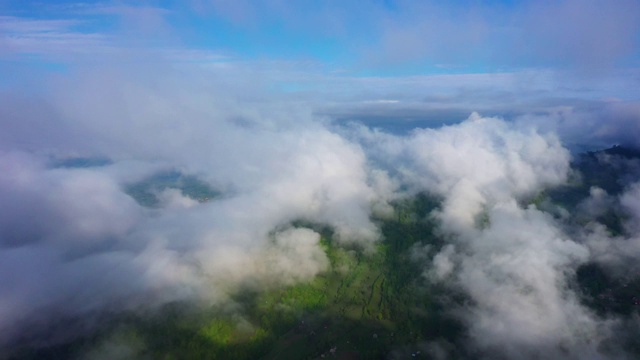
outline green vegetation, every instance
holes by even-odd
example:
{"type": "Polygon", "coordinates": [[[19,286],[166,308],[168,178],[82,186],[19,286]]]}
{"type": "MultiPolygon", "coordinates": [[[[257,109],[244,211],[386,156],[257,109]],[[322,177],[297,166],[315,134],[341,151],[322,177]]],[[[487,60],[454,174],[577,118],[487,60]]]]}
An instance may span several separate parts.
{"type": "Polygon", "coordinates": [[[428,287],[422,276],[423,265],[414,262],[412,254],[417,244],[429,244],[436,250],[441,242],[433,233],[434,223],[427,215],[438,204],[438,200],[422,195],[395,203],[396,215],[395,219],[379,220],[385,240],[375,245],[375,251],[337,244],[331,236],[331,230],[316,227],[323,235],[321,242],[331,264],[330,268],[309,282],[263,291],[244,289],[233,295],[233,311],[226,307],[198,309],[187,304],[171,304],[155,315],[143,316],[133,314],[121,317],[99,335],[78,341],[64,349],[46,354],[48,358],[67,358],[95,352],[116,339],[118,346],[129,350],[128,358],[161,359],[310,359],[333,356],[344,359],[368,359],[385,358],[393,351],[403,357],[408,357],[427,341],[444,340],[452,343],[459,339],[462,331],[459,324],[445,315],[442,302],[443,290],[428,287]]]}
{"type": "Polygon", "coordinates": [[[144,325],[132,325],[149,345],[139,355],[151,358],[174,359],[204,358],[217,359],[311,359],[334,355],[339,358],[384,358],[395,349],[416,349],[422,342],[443,338],[453,342],[460,336],[461,326],[442,314],[441,305],[422,279],[420,266],[410,259],[414,244],[438,243],[433,234],[433,223],[426,216],[438,202],[421,194],[416,198],[396,204],[397,218],[380,222],[386,240],[376,245],[375,252],[337,245],[325,230],[321,243],[331,263],[330,269],[309,282],[262,292],[243,290],[233,298],[242,310],[230,313],[214,308],[205,316],[191,317],[184,313],[178,316],[169,316],[166,311],[155,323],[144,325]]]}
{"type": "MultiPolygon", "coordinates": [[[[373,250],[336,243],[330,228],[302,220],[293,222],[291,226],[312,228],[322,235],[321,244],[330,262],[329,269],[308,282],[268,290],[242,289],[231,295],[231,303],[203,309],[187,303],[171,303],[156,313],[143,315],[136,313],[107,317],[100,331],[69,343],[42,349],[18,349],[11,358],[30,359],[63,359],[93,356],[112,359],[319,359],[324,358],[361,359],[429,357],[417,351],[426,343],[435,342],[446,347],[451,357],[475,357],[462,352],[465,336],[463,328],[445,309],[470,300],[450,289],[428,283],[422,275],[425,267],[424,261],[437,252],[446,242],[435,233],[436,223],[429,215],[441,204],[439,199],[423,194],[395,202],[393,218],[376,220],[384,237],[373,250]],[[423,260],[416,260],[418,252],[423,260]]],[[[630,316],[640,309],[640,278],[632,274],[626,279],[616,279],[608,275],[598,264],[590,263],[577,268],[574,285],[583,303],[601,316],[630,316]]],[[[613,195],[619,194],[622,188],[619,171],[608,161],[602,160],[602,154],[591,153],[582,157],[574,166],[581,173],[564,186],[542,192],[522,204],[543,207],[551,204],[565,208],[579,227],[581,220],[574,215],[581,201],[588,197],[591,186],[603,188],[613,195]]],[[[177,188],[186,196],[202,202],[220,195],[195,177],[170,172],[158,174],[146,180],[129,186],[126,191],[141,204],[150,207],[159,206],[158,194],[166,188],[177,188]]],[[[623,233],[621,215],[611,209],[597,218],[614,235],[623,233]]],[[[631,337],[623,342],[634,353],[640,353],[640,344],[636,338],[631,337]]],[[[476,220],[479,227],[490,226],[488,214],[482,212],[476,220]]]]}
{"type": "Polygon", "coordinates": [[[607,274],[601,266],[595,263],[588,263],[579,268],[577,272],[577,281],[580,287],[584,303],[596,311],[599,315],[604,316],[613,314],[629,316],[640,307],[640,278],[636,277],[630,277],[626,279],[616,279],[607,274]]]}

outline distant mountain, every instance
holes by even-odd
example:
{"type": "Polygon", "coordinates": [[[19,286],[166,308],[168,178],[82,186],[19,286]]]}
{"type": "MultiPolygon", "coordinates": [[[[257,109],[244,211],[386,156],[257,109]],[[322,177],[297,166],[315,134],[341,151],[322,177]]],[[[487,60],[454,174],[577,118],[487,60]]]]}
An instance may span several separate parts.
{"type": "Polygon", "coordinates": [[[613,147],[602,150],[596,151],[589,151],[587,155],[596,157],[601,154],[603,154],[615,156],[619,156],[625,159],[640,159],[640,149],[637,149],[625,146],[619,145],[614,145],[613,147]]]}

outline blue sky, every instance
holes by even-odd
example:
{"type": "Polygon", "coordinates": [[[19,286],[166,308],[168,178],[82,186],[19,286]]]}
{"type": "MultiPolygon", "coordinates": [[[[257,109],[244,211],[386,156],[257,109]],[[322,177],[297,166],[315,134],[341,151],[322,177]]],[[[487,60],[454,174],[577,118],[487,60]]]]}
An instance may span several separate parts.
{"type": "Polygon", "coordinates": [[[3,61],[33,59],[38,61],[65,63],[77,58],[78,53],[96,62],[106,52],[128,47],[167,49],[201,56],[202,61],[219,56],[237,60],[271,59],[297,61],[314,61],[332,71],[346,71],[358,75],[412,75],[509,71],[534,68],[583,69],[591,72],[614,67],[637,67],[640,62],[640,2],[632,0],[610,2],[590,0],[540,1],[459,1],[452,4],[424,1],[292,1],[282,0],[260,1],[241,0],[231,1],[210,0],[176,1],[5,1],[0,2],[1,49],[3,61]]]}
{"type": "Polygon", "coordinates": [[[244,99],[267,101],[294,102],[311,108],[314,114],[342,120],[355,120],[373,123],[401,120],[417,124],[460,121],[473,111],[515,119],[523,115],[588,113],[591,119],[607,115],[611,106],[638,107],[640,82],[640,0],[485,1],[471,0],[453,2],[396,0],[344,1],[243,0],[137,1],[22,1],[0,0],[0,89],[11,93],[52,91],[50,85],[64,77],[72,83],[75,76],[89,72],[99,75],[116,71],[124,78],[144,77],[147,82],[178,69],[198,79],[211,78],[215,85],[244,99]]]}

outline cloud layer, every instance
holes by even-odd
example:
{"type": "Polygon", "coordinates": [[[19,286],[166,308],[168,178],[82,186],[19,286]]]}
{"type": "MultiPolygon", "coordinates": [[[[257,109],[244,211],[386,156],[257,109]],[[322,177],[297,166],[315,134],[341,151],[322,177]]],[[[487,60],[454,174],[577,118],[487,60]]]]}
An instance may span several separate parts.
{"type": "Polygon", "coordinates": [[[367,167],[367,160],[361,148],[301,114],[288,114],[262,105],[243,111],[215,92],[192,88],[187,92],[175,91],[175,85],[157,87],[146,82],[108,81],[100,76],[64,85],[66,91],[47,98],[53,104],[49,113],[24,114],[41,125],[23,133],[19,117],[11,117],[4,124],[7,131],[22,134],[5,144],[0,157],[1,272],[6,280],[0,287],[2,342],[4,346],[22,336],[46,335],[47,326],[68,318],[85,317],[184,299],[212,302],[221,301],[238,286],[270,286],[308,279],[327,267],[327,261],[319,247],[319,235],[309,230],[288,228],[293,221],[302,220],[331,225],[340,241],[367,244],[377,240],[380,234],[369,218],[372,203],[385,201],[384,179],[367,167]],[[144,208],[126,193],[127,187],[166,170],[177,170],[197,176],[222,195],[202,204],[173,188],[158,194],[160,208],[144,208]],[[97,156],[112,159],[109,163],[85,167],[58,167],[59,158],[97,156]],[[50,131],[61,135],[43,143],[38,142],[50,131]],[[41,335],[31,329],[45,329],[41,335]]]}
{"type": "MultiPolygon", "coordinates": [[[[570,155],[554,134],[537,130],[532,122],[508,122],[473,114],[464,123],[433,129],[416,129],[406,136],[398,136],[362,127],[351,128],[350,136],[363,143],[372,159],[392,170],[393,177],[414,191],[427,191],[443,198],[442,208],[430,214],[439,220],[439,231],[448,241],[425,265],[425,278],[465,293],[470,298],[467,302],[451,309],[468,327],[471,351],[477,356],[491,358],[597,358],[626,357],[616,344],[621,338],[615,333],[624,319],[602,317],[584,305],[575,283],[576,273],[581,266],[594,262],[616,269],[611,276],[620,276],[626,270],[628,282],[636,271],[632,263],[637,257],[637,184],[633,183],[616,199],[600,189],[592,189],[590,198],[578,207],[584,219],[572,224],[566,211],[549,210],[549,205],[533,205],[530,201],[543,190],[566,183],[570,174],[570,155]],[[606,211],[623,211],[628,236],[613,238],[597,220],[606,211]]],[[[638,178],[634,170],[636,160],[601,158],[624,176],[617,180],[628,182],[638,178]]],[[[426,252],[432,251],[432,245],[427,245],[426,252]]]]}
{"type": "MultiPolygon", "coordinates": [[[[271,90],[276,75],[244,66],[225,64],[206,69],[186,66],[174,67],[160,62],[152,65],[85,67],[43,82],[36,95],[2,94],[0,145],[0,273],[6,281],[0,284],[0,345],[7,346],[22,340],[58,341],[48,333],[55,324],[187,299],[208,304],[224,302],[237,287],[265,288],[309,280],[329,266],[316,231],[291,227],[298,220],[329,225],[341,243],[355,243],[370,250],[374,241],[383,241],[370,213],[389,213],[388,200],[425,190],[444,199],[440,210],[431,214],[439,223],[439,233],[449,242],[422,265],[426,280],[444,283],[467,295],[469,302],[450,310],[467,324],[471,350],[485,357],[599,358],[618,354],[601,352],[600,343],[610,340],[621,319],[599,317],[583,305],[571,283],[579,267],[593,260],[616,268],[637,258],[638,185],[631,178],[620,196],[595,190],[581,208],[591,223],[584,231],[570,231],[564,217],[553,216],[528,202],[546,188],[564,184],[570,175],[570,154],[559,139],[635,143],[637,108],[634,102],[614,101],[595,111],[551,111],[521,116],[512,121],[472,113],[469,118],[452,125],[410,131],[407,135],[396,135],[360,124],[345,128],[328,121],[329,109],[342,109],[347,118],[360,111],[372,112],[371,97],[385,111],[402,102],[389,95],[413,93],[425,87],[422,78],[398,83],[375,79],[358,79],[358,89],[374,84],[377,89],[351,96],[351,92],[331,98],[325,89],[291,94],[271,90]],[[143,207],[126,190],[168,170],[194,176],[221,195],[203,203],[174,187],[157,192],[158,207],[143,207]],[[603,206],[615,206],[628,217],[623,235],[611,236],[594,219],[603,206]],[[82,167],[60,166],[69,158],[110,159],[104,163],[82,167]]],[[[447,100],[459,109],[485,102],[456,92],[447,100]],[[456,99],[468,99],[462,107],[456,99]]],[[[427,101],[416,100],[417,113],[439,102],[436,94],[427,101]]],[[[467,83],[470,78],[439,77],[432,82],[467,83]]],[[[321,78],[328,84],[353,84],[352,79],[321,78]]],[[[490,77],[509,84],[515,77],[509,74],[490,77]]],[[[484,75],[470,88],[483,89],[484,75]]],[[[60,338],[90,324],[82,323],[60,338]]],[[[543,83],[541,93],[555,87],[543,83]]],[[[528,111],[515,105],[515,113],[528,111]]]]}

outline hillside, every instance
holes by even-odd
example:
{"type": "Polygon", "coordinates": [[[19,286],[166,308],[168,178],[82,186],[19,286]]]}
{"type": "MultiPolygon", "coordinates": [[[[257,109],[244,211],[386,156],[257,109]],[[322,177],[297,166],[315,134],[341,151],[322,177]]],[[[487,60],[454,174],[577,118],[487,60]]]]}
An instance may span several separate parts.
{"type": "MultiPolygon", "coordinates": [[[[375,219],[384,238],[371,249],[337,243],[331,229],[301,220],[290,225],[310,228],[322,234],[321,245],[330,262],[329,268],[309,282],[288,286],[273,286],[261,292],[249,286],[231,291],[229,303],[203,307],[187,303],[172,303],[155,312],[131,313],[105,316],[99,330],[72,342],[37,350],[27,347],[16,349],[9,358],[22,359],[117,358],[160,359],[323,359],[437,358],[439,353],[454,358],[477,358],[465,344],[467,337],[465,327],[452,310],[471,300],[451,287],[430,283],[424,275],[425,265],[448,241],[438,233],[438,226],[432,214],[440,205],[440,199],[421,193],[393,203],[393,218],[375,219]]],[[[573,162],[574,174],[569,184],[545,191],[531,201],[541,208],[564,208],[569,215],[567,226],[577,228],[584,225],[578,210],[594,186],[614,195],[620,194],[634,176],[639,154],[631,150],[616,147],[582,155],[573,162]]],[[[570,281],[583,304],[601,317],[614,316],[630,317],[640,315],[640,274],[630,273],[624,278],[613,277],[598,263],[590,262],[580,266],[570,281]]],[[[155,194],[166,188],[181,187],[192,190],[194,198],[213,198],[218,195],[195,179],[172,173],[130,186],[129,193],[140,203],[153,207],[158,203],[155,194]]],[[[623,233],[625,220],[619,210],[611,207],[597,218],[614,235],[623,233]]],[[[627,351],[640,355],[640,344],[637,329],[631,329],[628,338],[619,339],[627,351]]]]}

